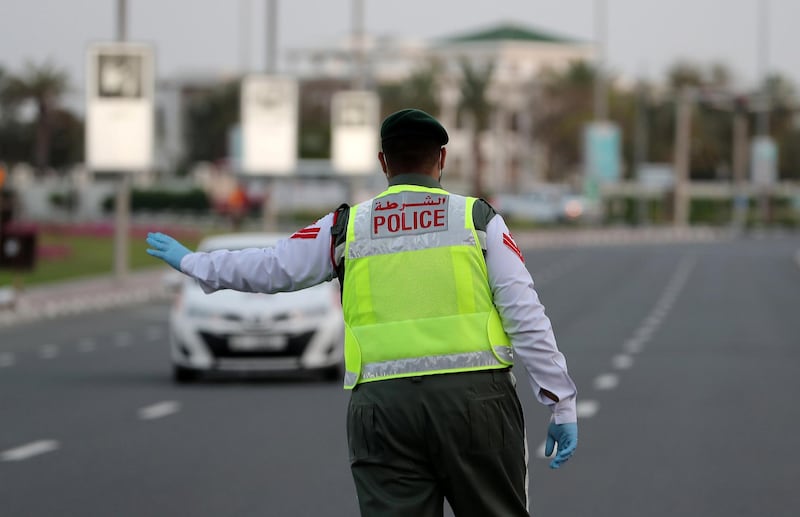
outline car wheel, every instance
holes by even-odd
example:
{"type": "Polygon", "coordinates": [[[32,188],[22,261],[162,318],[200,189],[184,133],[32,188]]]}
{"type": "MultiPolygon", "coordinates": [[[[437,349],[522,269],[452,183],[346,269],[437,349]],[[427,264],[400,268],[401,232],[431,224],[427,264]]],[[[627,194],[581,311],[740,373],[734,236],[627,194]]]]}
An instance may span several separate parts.
{"type": "Polygon", "coordinates": [[[177,365],[173,365],[173,378],[174,382],[179,383],[187,383],[192,382],[197,380],[199,376],[199,372],[193,369],[184,367],[177,365]]]}

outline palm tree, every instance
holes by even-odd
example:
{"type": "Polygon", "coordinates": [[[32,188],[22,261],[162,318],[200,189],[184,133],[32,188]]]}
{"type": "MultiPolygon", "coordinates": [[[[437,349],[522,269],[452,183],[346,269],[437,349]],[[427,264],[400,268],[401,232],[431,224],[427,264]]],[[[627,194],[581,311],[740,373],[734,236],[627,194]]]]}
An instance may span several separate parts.
{"type": "Polygon", "coordinates": [[[437,95],[439,89],[438,80],[441,74],[441,67],[436,61],[431,61],[416,70],[407,78],[401,81],[383,84],[378,87],[378,92],[381,99],[382,110],[384,116],[399,110],[409,108],[416,108],[435,115],[440,111],[440,104],[437,95]]]}
{"type": "Polygon", "coordinates": [[[488,98],[487,93],[491,82],[493,67],[491,63],[486,65],[482,70],[475,67],[466,60],[462,60],[461,96],[458,109],[461,118],[467,117],[471,120],[472,130],[472,149],[474,165],[473,184],[473,195],[484,198],[483,175],[484,161],[480,146],[480,134],[488,128],[489,120],[492,110],[492,105],[488,98]]]}
{"type": "Polygon", "coordinates": [[[46,62],[39,65],[28,63],[21,74],[8,77],[4,82],[2,94],[3,101],[13,108],[25,102],[30,101],[34,103],[36,108],[35,132],[33,150],[33,164],[40,171],[49,166],[52,133],[53,115],[57,109],[60,97],[64,94],[68,87],[68,81],[66,72],[50,63],[46,62]]]}
{"type": "MultiPolygon", "coordinates": [[[[554,181],[563,181],[569,179],[568,174],[578,168],[582,160],[581,136],[585,126],[593,119],[593,91],[595,68],[587,62],[576,61],[564,69],[548,70],[540,78],[537,90],[536,107],[534,114],[534,137],[546,148],[547,158],[547,168],[543,178],[554,181]]],[[[615,103],[611,102],[612,112],[615,103]]]]}
{"type": "Polygon", "coordinates": [[[185,114],[187,127],[186,144],[188,151],[186,158],[190,161],[217,161],[231,155],[228,146],[229,129],[239,123],[240,90],[240,81],[233,80],[215,85],[212,89],[195,92],[188,102],[188,106],[185,114]]]}
{"type": "Polygon", "coordinates": [[[797,179],[800,175],[800,149],[797,143],[800,139],[800,130],[796,122],[796,106],[798,106],[798,94],[794,84],[786,77],[779,74],[771,74],[766,80],[766,88],[769,105],[768,132],[777,141],[779,152],[779,176],[785,179],[797,179]]]}

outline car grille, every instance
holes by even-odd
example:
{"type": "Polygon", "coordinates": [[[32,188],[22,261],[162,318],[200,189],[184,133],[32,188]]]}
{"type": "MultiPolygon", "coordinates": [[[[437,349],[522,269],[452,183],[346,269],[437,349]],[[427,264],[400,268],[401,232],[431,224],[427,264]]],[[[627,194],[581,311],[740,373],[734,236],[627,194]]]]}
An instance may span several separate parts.
{"type": "Polygon", "coordinates": [[[281,350],[232,350],[229,345],[229,336],[200,331],[200,335],[207,346],[212,355],[217,358],[244,358],[248,357],[257,358],[298,357],[302,356],[306,348],[314,335],[314,331],[310,331],[290,336],[289,337],[287,346],[281,350]]]}

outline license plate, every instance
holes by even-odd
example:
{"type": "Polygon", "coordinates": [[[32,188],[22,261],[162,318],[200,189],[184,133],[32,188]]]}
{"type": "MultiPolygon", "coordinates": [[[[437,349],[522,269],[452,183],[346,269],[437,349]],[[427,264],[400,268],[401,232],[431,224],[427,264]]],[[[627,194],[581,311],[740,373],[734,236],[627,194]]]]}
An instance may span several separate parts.
{"type": "Polygon", "coordinates": [[[229,340],[229,346],[232,350],[239,351],[249,351],[266,350],[275,351],[285,349],[288,344],[288,340],[287,336],[281,335],[241,335],[237,336],[231,336],[229,340]]]}

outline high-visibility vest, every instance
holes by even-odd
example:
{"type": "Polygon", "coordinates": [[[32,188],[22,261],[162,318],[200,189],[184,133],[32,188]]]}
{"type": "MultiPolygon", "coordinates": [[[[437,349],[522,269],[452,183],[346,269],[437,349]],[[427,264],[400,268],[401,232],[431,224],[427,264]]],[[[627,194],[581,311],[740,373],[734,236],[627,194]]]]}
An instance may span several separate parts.
{"type": "Polygon", "coordinates": [[[350,208],[344,250],[345,280],[343,284],[342,300],[345,325],[345,389],[351,389],[358,383],[422,375],[505,368],[513,364],[511,346],[493,302],[480,236],[473,223],[472,208],[476,198],[453,195],[442,189],[397,184],[373,199],[350,208]]]}

